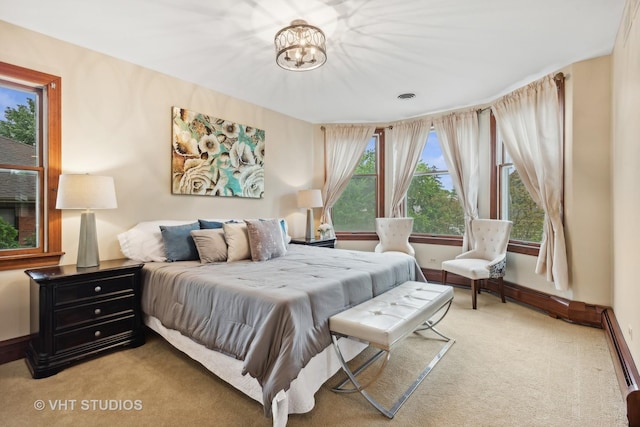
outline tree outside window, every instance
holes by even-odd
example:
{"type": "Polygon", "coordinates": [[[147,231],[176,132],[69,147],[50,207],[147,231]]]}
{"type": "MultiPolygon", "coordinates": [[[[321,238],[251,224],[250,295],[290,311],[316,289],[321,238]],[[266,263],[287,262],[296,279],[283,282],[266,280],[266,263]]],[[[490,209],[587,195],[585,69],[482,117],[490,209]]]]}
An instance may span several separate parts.
{"type": "Polygon", "coordinates": [[[431,130],[417,166],[407,194],[407,216],[414,218],[413,233],[420,234],[461,236],[464,232],[464,214],[447,168],[436,132],[431,130]]]}
{"type": "Polygon", "coordinates": [[[542,238],[544,217],[544,211],[536,205],[524,185],[507,152],[501,139],[498,134],[497,144],[498,174],[499,204],[500,218],[513,221],[510,240],[531,243],[540,243],[542,238]]]}
{"type": "Polygon", "coordinates": [[[379,196],[380,150],[381,152],[380,134],[376,133],[369,142],[347,186],[332,209],[332,218],[336,232],[352,232],[375,231],[375,218],[382,215],[378,214],[379,196]]]}

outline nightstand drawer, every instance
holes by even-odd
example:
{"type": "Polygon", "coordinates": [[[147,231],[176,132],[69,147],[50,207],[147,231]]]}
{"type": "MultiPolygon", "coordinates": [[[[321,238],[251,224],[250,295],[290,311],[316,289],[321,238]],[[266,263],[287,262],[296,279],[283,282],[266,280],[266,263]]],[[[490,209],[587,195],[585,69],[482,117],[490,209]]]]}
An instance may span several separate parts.
{"type": "Polygon", "coordinates": [[[135,303],[135,296],[131,294],[97,302],[71,307],[55,311],[55,329],[56,331],[73,326],[78,326],[92,321],[103,320],[118,314],[134,313],[135,303]]]}
{"type": "Polygon", "coordinates": [[[54,336],[54,347],[56,353],[68,350],[77,347],[100,341],[118,334],[134,331],[135,317],[132,315],[125,318],[85,327],[81,329],[58,334],[54,336]]]}
{"type": "Polygon", "coordinates": [[[58,285],[54,288],[54,305],[59,305],[89,298],[93,298],[127,292],[133,292],[135,281],[134,276],[129,274],[119,276],[93,280],[82,282],[82,283],[58,285]]]}

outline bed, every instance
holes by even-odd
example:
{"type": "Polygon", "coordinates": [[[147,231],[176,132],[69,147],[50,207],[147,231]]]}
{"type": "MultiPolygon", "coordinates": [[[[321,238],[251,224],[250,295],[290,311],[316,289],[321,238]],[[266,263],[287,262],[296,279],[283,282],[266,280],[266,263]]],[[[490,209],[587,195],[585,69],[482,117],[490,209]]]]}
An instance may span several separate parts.
{"type": "MultiPolygon", "coordinates": [[[[413,257],[400,253],[379,254],[290,244],[279,255],[255,262],[252,258],[236,259],[233,236],[222,230],[228,250],[226,260],[207,262],[199,260],[145,263],[142,274],[142,305],[146,324],[174,346],[202,364],[216,375],[263,405],[266,416],[273,416],[273,425],[285,425],[289,413],[309,412],[314,407],[314,393],[341,367],[332,348],[328,324],[329,317],[382,293],[408,280],[426,281],[413,257]]],[[[365,348],[364,344],[344,339],[339,344],[344,355],[351,359],[365,348]]],[[[282,227],[280,237],[286,243],[286,227],[282,227]]],[[[277,228],[271,227],[272,234],[277,234],[277,228]]],[[[246,243],[251,247],[250,232],[246,243]]]]}

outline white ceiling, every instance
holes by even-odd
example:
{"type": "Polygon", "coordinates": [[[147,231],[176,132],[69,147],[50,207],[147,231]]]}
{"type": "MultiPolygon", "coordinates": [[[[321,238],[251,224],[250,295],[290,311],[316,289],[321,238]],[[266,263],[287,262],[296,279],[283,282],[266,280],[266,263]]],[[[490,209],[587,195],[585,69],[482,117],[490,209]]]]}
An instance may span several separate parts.
{"type": "Polygon", "coordinates": [[[90,0],[0,0],[0,19],[63,40],[195,83],[252,103],[313,123],[360,122],[388,122],[461,107],[483,104],[571,63],[611,53],[626,0],[90,0]],[[327,63],[318,69],[304,72],[285,71],[276,65],[273,38],[277,30],[298,18],[304,19],[327,32],[327,63]],[[412,100],[400,100],[396,97],[405,91],[417,94],[412,100]]]}

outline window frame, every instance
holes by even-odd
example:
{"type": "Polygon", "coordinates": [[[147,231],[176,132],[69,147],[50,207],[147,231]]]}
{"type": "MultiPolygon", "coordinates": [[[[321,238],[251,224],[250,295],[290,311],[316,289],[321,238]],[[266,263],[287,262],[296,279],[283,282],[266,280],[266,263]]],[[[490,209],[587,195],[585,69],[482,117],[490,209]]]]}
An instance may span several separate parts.
{"type": "MultiPolygon", "coordinates": [[[[55,208],[58,183],[61,167],[61,78],[56,76],[6,63],[0,61],[0,79],[24,86],[46,88],[47,96],[42,102],[42,121],[46,115],[46,121],[44,126],[39,126],[40,138],[41,143],[39,148],[44,171],[39,188],[41,224],[39,231],[41,240],[39,247],[0,251],[0,271],[19,269],[58,264],[63,253],[61,246],[61,211],[55,208]]],[[[0,167],[10,167],[13,165],[0,165],[0,167]]]]}
{"type": "MultiPolygon", "coordinates": [[[[376,160],[376,217],[384,217],[385,195],[385,137],[385,133],[383,128],[376,128],[372,137],[377,135],[376,160]]],[[[336,231],[335,232],[336,237],[341,240],[379,240],[375,231],[336,231]]],[[[367,174],[361,176],[371,176],[367,174]]]]}

